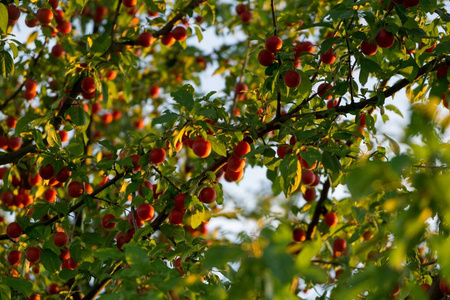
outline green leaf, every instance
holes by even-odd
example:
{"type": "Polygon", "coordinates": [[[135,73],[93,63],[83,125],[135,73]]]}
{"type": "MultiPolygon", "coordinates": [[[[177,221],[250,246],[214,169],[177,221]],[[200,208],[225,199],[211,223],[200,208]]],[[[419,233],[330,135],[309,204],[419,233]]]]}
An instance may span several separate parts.
{"type": "Polygon", "coordinates": [[[225,267],[229,262],[234,262],[240,260],[247,255],[244,250],[238,245],[216,245],[209,248],[205,255],[205,259],[204,261],[206,269],[218,268],[220,269],[225,267]]]}
{"type": "Polygon", "coordinates": [[[111,44],[111,36],[109,35],[101,35],[93,41],[93,43],[91,49],[95,54],[96,55],[101,55],[106,52],[109,48],[111,44]]]}
{"type": "Polygon", "coordinates": [[[123,252],[119,251],[118,248],[100,248],[95,250],[94,249],[93,255],[103,261],[110,260],[110,259],[115,260],[120,260],[124,258],[124,256],[123,252]]]}
{"type": "Polygon", "coordinates": [[[225,145],[218,139],[216,138],[212,135],[208,135],[207,137],[209,142],[211,143],[211,147],[213,151],[217,153],[218,155],[226,157],[227,156],[226,149],[225,145]]]}
{"type": "Polygon", "coordinates": [[[18,57],[19,54],[17,46],[13,43],[9,43],[9,45],[13,54],[13,57],[14,59],[18,57]]]}
{"type": "Polygon", "coordinates": [[[176,91],[171,93],[171,95],[177,103],[184,107],[189,111],[193,108],[194,104],[194,89],[191,85],[187,84],[186,84],[176,91]]]}
{"type": "Polygon", "coordinates": [[[302,171],[300,162],[295,155],[287,155],[281,160],[280,167],[279,165],[281,175],[283,192],[285,193],[286,197],[288,197],[297,190],[300,184],[301,180],[302,171]]]}
{"type": "Polygon", "coordinates": [[[201,42],[203,39],[203,35],[201,30],[202,29],[197,26],[193,27],[195,28],[195,32],[197,36],[198,40],[198,42],[201,42]]]}
{"type": "Polygon", "coordinates": [[[9,75],[13,73],[14,69],[14,64],[13,60],[11,56],[8,52],[4,51],[1,51],[0,54],[0,75],[3,77],[9,77],[9,75]]]}
{"type": "Polygon", "coordinates": [[[6,285],[4,284],[0,284],[0,299],[11,299],[11,292],[10,288],[6,285]]]}
{"type": "Polygon", "coordinates": [[[3,277],[3,281],[12,289],[18,292],[25,294],[26,296],[30,296],[32,293],[32,283],[27,280],[21,278],[6,276],[7,277],[3,277]]]}
{"type": "Polygon", "coordinates": [[[169,224],[163,224],[160,228],[160,229],[165,235],[169,237],[173,237],[175,240],[177,242],[186,240],[185,233],[185,229],[184,231],[183,227],[169,224]]]}
{"type": "Polygon", "coordinates": [[[45,126],[45,130],[47,135],[47,141],[48,143],[51,147],[55,146],[60,148],[61,146],[61,142],[59,134],[58,135],[54,127],[51,123],[49,123],[45,126]]]}
{"type": "Polygon", "coordinates": [[[41,262],[45,269],[50,273],[55,273],[60,267],[60,260],[57,254],[52,251],[53,250],[47,249],[43,249],[42,251],[41,258],[41,262]]]}
{"type": "Polygon", "coordinates": [[[60,271],[58,275],[62,280],[66,281],[75,277],[79,272],[76,270],[64,269],[60,271]]]}
{"type": "Polygon", "coordinates": [[[140,183],[138,182],[131,182],[126,188],[126,194],[128,195],[133,193],[137,191],[138,191],[139,187],[140,187],[140,183]]]}
{"type": "Polygon", "coordinates": [[[103,242],[103,238],[101,234],[99,233],[86,232],[82,235],[82,239],[86,244],[91,245],[101,246],[103,242]]]}
{"type": "Polygon", "coordinates": [[[27,114],[18,120],[17,125],[16,123],[15,133],[19,135],[21,133],[28,130],[29,128],[30,123],[34,120],[41,117],[41,115],[33,113],[34,112],[27,112],[27,114]]]}
{"type": "Polygon", "coordinates": [[[6,33],[8,24],[8,12],[6,7],[4,4],[0,3],[0,30],[4,33],[6,33]]]}
{"type": "Polygon", "coordinates": [[[150,270],[150,264],[149,257],[147,251],[146,251],[137,245],[131,244],[126,247],[125,254],[125,259],[132,269],[136,269],[137,270],[142,274],[147,274],[150,270]]]}
{"type": "Polygon", "coordinates": [[[82,126],[86,125],[86,117],[84,109],[80,107],[75,107],[73,106],[68,109],[66,114],[70,116],[71,121],[76,125],[78,126],[82,126]]]}
{"type": "Polygon", "coordinates": [[[398,143],[393,139],[387,135],[385,133],[384,136],[388,139],[390,147],[396,155],[399,155],[400,153],[400,147],[398,143]]]}
{"type": "Polygon", "coordinates": [[[154,125],[159,124],[163,124],[167,123],[168,125],[171,124],[177,120],[179,116],[180,115],[169,111],[165,111],[163,115],[160,116],[153,119],[152,124],[154,125]]]}
{"type": "Polygon", "coordinates": [[[329,152],[325,151],[322,155],[322,162],[325,168],[331,171],[332,172],[338,172],[343,169],[342,168],[340,163],[336,156],[336,155],[333,154],[329,152]]]}
{"type": "Polygon", "coordinates": [[[195,229],[203,223],[206,219],[206,215],[204,210],[203,208],[201,209],[197,209],[191,216],[191,222],[190,226],[194,229],[195,229]]]}

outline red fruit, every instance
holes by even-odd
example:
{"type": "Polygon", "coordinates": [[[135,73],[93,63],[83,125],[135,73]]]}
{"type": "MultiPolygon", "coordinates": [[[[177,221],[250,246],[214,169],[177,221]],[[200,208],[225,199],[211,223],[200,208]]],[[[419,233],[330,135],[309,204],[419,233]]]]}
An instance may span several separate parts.
{"type": "Polygon", "coordinates": [[[246,154],[250,152],[251,148],[249,143],[245,141],[240,141],[235,147],[234,145],[233,151],[235,156],[239,157],[239,158],[246,154]]]}
{"type": "MultiPolygon", "coordinates": [[[[144,220],[140,219],[138,215],[135,212],[134,217],[134,219],[136,223],[137,228],[138,227],[142,227],[144,224],[144,220]]],[[[127,217],[129,224],[134,227],[132,214],[130,212],[127,217]]]]}
{"type": "Polygon", "coordinates": [[[84,192],[84,187],[83,183],[76,181],[72,181],[68,186],[67,190],[70,197],[75,198],[80,197],[84,192]]]}
{"type": "Polygon", "coordinates": [[[116,225],[116,223],[112,221],[110,221],[115,219],[117,218],[113,215],[111,214],[107,214],[103,216],[101,223],[103,228],[108,229],[113,229],[116,225]]]}
{"type": "Polygon", "coordinates": [[[143,203],[139,205],[136,211],[136,213],[139,218],[144,221],[150,221],[154,216],[154,209],[150,204],[146,203],[143,203]]]}
{"type": "MultiPolygon", "coordinates": [[[[328,90],[332,88],[332,85],[328,83],[324,83],[320,84],[317,90],[318,95],[321,97],[323,97],[328,90]]],[[[328,95],[325,99],[326,100],[330,100],[332,97],[332,95],[328,95]]]]}
{"type": "Polygon", "coordinates": [[[182,224],[183,214],[184,216],[184,211],[180,210],[173,209],[169,214],[169,221],[170,223],[175,225],[182,224]]]}
{"type": "Polygon", "coordinates": [[[150,96],[153,98],[157,98],[159,95],[159,88],[160,90],[159,86],[152,86],[150,89],[150,96]]]}
{"type": "Polygon", "coordinates": [[[172,30],[172,34],[175,39],[175,40],[180,41],[184,41],[187,37],[187,29],[182,26],[177,26],[172,30]]]}
{"type": "Polygon", "coordinates": [[[363,239],[366,241],[368,241],[372,239],[374,235],[368,230],[366,230],[363,234],[363,239]]]}
{"type": "Polygon", "coordinates": [[[273,35],[273,36],[268,37],[265,41],[265,47],[269,52],[274,53],[275,53],[281,50],[283,42],[282,41],[278,36],[273,35]]]}
{"type": "Polygon", "coordinates": [[[12,266],[17,266],[19,264],[21,256],[21,252],[17,251],[18,250],[13,250],[8,254],[7,259],[8,263],[12,266]]]}
{"type": "Polygon", "coordinates": [[[264,49],[260,51],[258,55],[258,62],[263,66],[269,66],[273,64],[275,59],[274,56],[274,54],[269,51],[265,49],[264,49]]]}
{"type": "Polygon", "coordinates": [[[59,0],[49,0],[48,2],[54,10],[57,9],[57,8],[59,4],[59,0]]]}
{"type": "Polygon", "coordinates": [[[51,295],[59,294],[60,289],[58,285],[54,283],[53,283],[47,286],[47,293],[51,295]]]}
{"type": "Polygon", "coordinates": [[[338,100],[331,100],[329,101],[328,101],[326,105],[327,107],[327,109],[331,109],[337,106],[338,104],[338,100]]]}
{"type": "Polygon", "coordinates": [[[85,92],[86,94],[90,94],[95,92],[96,90],[96,86],[95,81],[93,77],[84,77],[81,83],[81,87],[84,93],[85,92]]]}
{"type": "Polygon", "coordinates": [[[67,181],[69,177],[70,177],[72,172],[69,170],[68,170],[66,166],[63,166],[59,172],[55,175],[55,178],[57,181],[62,183],[67,181]]]}
{"type": "Polygon", "coordinates": [[[228,169],[228,167],[225,172],[225,180],[227,180],[229,182],[237,182],[242,179],[244,172],[243,170],[237,171],[236,172],[228,169]]]}
{"type": "Polygon", "coordinates": [[[164,149],[160,148],[154,148],[150,153],[150,161],[155,164],[158,165],[164,162],[166,157],[166,153],[164,149]]]}
{"type": "Polygon", "coordinates": [[[420,0],[405,0],[404,3],[405,8],[408,8],[418,6],[420,4],[420,0]]]}
{"type": "Polygon", "coordinates": [[[19,137],[10,137],[9,140],[9,148],[14,151],[15,151],[21,148],[22,143],[22,139],[19,137]]]}
{"type": "Polygon", "coordinates": [[[246,160],[245,159],[240,159],[239,157],[235,156],[230,156],[227,162],[227,170],[235,172],[238,172],[244,169],[246,160]]]}
{"type": "Polygon", "coordinates": [[[324,53],[320,54],[320,60],[325,64],[331,64],[335,62],[336,58],[336,54],[333,53],[333,49],[331,48],[324,53]]]}
{"type": "Polygon", "coordinates": [[[31,79],[27,79],[25,82],[24,87],[25,85],[26,90],[32,91],[36,91],[37,87],[37,82],[35,80],[31,79]]]}
{"type": "Polygon", "coordinates": [[[346,240],[341,238],[337,238],[333,243],[333,250],[335,251],[342,252],[346,250],[347,244],[346,240]]]}
{"type": "Polygon", "coordinates": [[[147,32],[144,32],[139,35],[138,40],[139,45],[140,45],[143,47],[148,47],[154,42],[154,38],[152,34],[147,32]]]}
{"type": "Polygon", "coordinates": [[[40,8],[37,14],[37,18],[39,21],[43,26],[47,25],[52,21],[53,17],[53,13],[50,9],[46,8],[40,8]]]}
{"type": "Polygon", "coordinates": [[[28,261],[32,263],[35,263],[39,261],[41,256],[41,251],[39,248],[35,247],[29,247],[26,251],[25,256],[28,261]]]}
{"type": "Polygon", "coordinates": [[[113,119],[113,115],[110,113],[108,112],[103,115],[102,115],[101,119],[102,117],[102,122],[104,125],[108,125],[108,124],[112,123],[113,119]]]}
{"type": "Polygon", "coordinates": [[[290,145],[286,144],[282,144],[284,145],[280,145],[277,149],[277,154],[280,159],[282,159],[286,156],[285,155],[292,152],[290,145]]]}
{"type": "Polygon", "coordinates": [[[49,164],[45,165],[47,166],[41,166],[39,170],[39,174],[42,178],[47,180],[53,177],[54,175],[54,169],[53,165],[49,164]]]}
{"type": "Polygon", "coordinates": [[[446,278],[441,278],[439,283],[439,287],[442,293],[447,296],[448,295],[450,295],[450,284],[444,279],[446,278]]]}
{"type": "Polygon", "coordinates": [[[3,180],[4,176],[8,170],[9,169],[5,167],[1,167],[0,170],[0,180],[3,180]]]}
{"type": "Polygon", "coordinates": [[[62,20],[56,28],[57,28],[57,30],[63,34],[69,34],[72,30],[72,24],[67,20],[62,20]]]}
{"type": "Polygon", "coordinates": [[[29,18],[27,17],[26,21],[25,19],[25,23],[28,27],[32,28],[38,25],[39,21],[35,18],[29,18]]]}
{"type": "Polygon", "coordinates": [[[293,232],[293,237],[294,241],[299,242],[305,241],[306,239],[306,233],[303,229],[299,228],[295,228],[293,232]]]}
{"type": "Polygon", "coordinates": [[[64,142],[68,141],[68,135],[67,131],[62,130],[61,129],[58,133],[60,137],[61,141],[61,142],[65,143],[64,142]]]}
{"type": "Polygon", "coordinates": [[[63,21],[64,15],[64,11],[60,10],[61,9],[57,9],[55,10],[54,11],[54,17],[57,23],[58,24],[59,24],[63,21]]]}
{"type": "Polygon", "coordinates": [[[47,201],[51,203],[55,201],[56,200],[57,194],[56,190],[52,189],[47,189],[44,193],[44,197],[47,201]]]}
{"type": "Polygon", "coordinates": [[[248,89],[248,86],[245,84],[241,82],[240,82],[236,84],[235,90],[235,94],[238,101],[242,101],[246,100],[246,93],[248,89]]]}
{"type": "Polygon", "coordinates": [[[216,192],[214,188],[210,187],[205,187],[200,191],[199,198],[200,201],[208,204],[214,202],[216,198],[216,192]]]}
{"type": "Polygon", "coordinates": [[[96,102],[92,104],[92,114],[98,114],[101,110],[101,104],[96,102]]]}
{"type": "Polygon", "coordinates": [[[17,119],[13,116],[8,116],[5,121],[6,124],[8,128],[15,128],[17,123],[17,119]]]}
{"type": "Polygon", "coordinates": [[[375,40],[378,46],[384,48],[389,48],[394,44],[395,40],[395,36],[391,33],[387,31],[384,29],[380,29],[380,30],[375,40]]]}
{"type": "Polygon", "coordinates": [[[1,197],[2,203],[6,206],[11,206],[13,204],[14,196],[11,192],[8,191],[4,191],[6,192],[3,192],[1,197]]]}
{"type": "Polygon", "coordinates": [[[249,11],[247,10],[245,11],[240,14],[240,18],[243,23],[246,24],[250,23],[250,22],[252,18],[252,13],[249,11]]]}
{"type": "Polygon", "coordinates": [[[437,72],[437,78],[445,77],[447,76],[448,70],[450,67],[450,66],[443,66],[439,68],[437,72]]]}
{"type": "Polygon", "coordinates": [[[19,18],[21,13],[19,8],[12,4],[7,6],[8,18],[8,23],[9,25],[13,25],[17,22],[19,18]]]}
{"type": "Polygon", "coordinates": [[[239,4],[235,7],[236,14],[237,13],[239,15],[240,15],[244,12],[247,11],[247,8],[245,4],[241,3],[239,4]]]}
{"type": "Polygon", "coordinates": [[[161,39],[161,43],[164,45],[169,47],[169,46],[173,45],[176,41],[171,32],[167,33],[169,34],[164,35],[161,39]]]}
{"type": "Polygon", "coordinates": [[[7,136],[0,136],[0,149],[4,149],[5,150],[7,149],[9,144],[9,140],[7,136]]]}
{"type": "Polygon", "coordinates": [[[297,43],[296,48],[295,50],[298,56],[301,52],[314,53],[315,49],[314,45],[309,41],[305,41],[298,44],[297,43]]]}
{"type": "Polygon", "coordinates": [[[67,260],[63,260],[62,265],[61,263],[61,268],[63,269],[67,269],[74,270],[77,266],[77,264],[73,258],[68,258],[67,260]]]}
{"type": "Polygon", "coordinates": [[[24,94],[24,98],[29,101],[30,100],[34,99],[37,93],[35,92],[37,91],[31,90],[25,90],[24,94]]]}
{"type": "Polygon", "coordinates": [[[305,200],[305,201],[309,202],[314,201],[314,200],[316,196],[316,190],[313,188],[310,188],[306,189],[303,195],[303,197],[305,200]]]}
{"type": "Polygon", "coordinates": [[[377,47],[378,47],[376,43],[371,43],[367,41],[363,41],[361,44],[361,52],[365,55],[370,56],[374,55],[377,51],[377,47]]]}
{"type": "Polygon", "coordinates": [[[317,174],[315,174],[315,179],[313,183],[309,185],[312,187],[313,187],[317,186],[320,182],[320,176],[317,174]]]}
{"type": "Polygon", "coordinates": [[[176,210],[178,210],[182,211],[186,209],[185,204],[185,199],[187,196],[186,194],[180,193],[174,197],[174,205],[176,210]]]}
{"type": "Polygon", "coordinates": [[[419,287],[425,292],[427,292],[431,287],[430,285],[426,283],[422,283],[419,287]]]}
{"type": "Polygon", "coordinates": [[[195,155],[196,155],[201,158],[205,158],[209,156],[211,152],[211,145],[209,141],[202,139],[204,138],[198,138],[192,145],[192,149],[195,155]]]}
{"type": "Polygon", "coordinates": [[[290,88],[296,88],[300,85],[301,81],[301,77],[299,73],[298,72],[294,70],[287,71],[284,77],[284,81],[287,87],[288,86],[290,88]]]}
{"type": "Polygon", "coordinates": [[[64,232],[58,232],[54,234],[53,240],[54,244],[58,247],[62,247],[66,245],[69,241],[69,239],[68,235],[64,232]]]}
{"type": "Polygon", "coordinates": [[[312,185],[314,182],[316,178],[316,177],[313,171],[309,170],[304,170],[302,174],[301,179],[302,183],[306,185],[312,185]]]}
{"type": "Polygon", "coordinates": [[[117,71],[109,69],[108,68],[106,75],[105,73],[105,78],[109,80],[114,80],[117,76],[117,71]]]}
{"type": "Polygon", "coordinates": [[[328,212],[324,217],[325,224],[329,226],[330,227],[337,225],[338,221],[338,219],[337,215],[333,212],[328,212]]]}
{"type": "Polygon", "coordinates": [[[62,45],[57,44],[55,45],[54,45],[51,51],[51,53],[55,58],[59,58],[63,56],[64,54],[64,49],[62,45]]]}
{"type": "Polygon", "coordinates": [[[22,182],[21,178],[17,176],[13,176],[12,181],[12,185],[15,186],[20,186],[22,182]]]}
{"type": "Polygon", "coordinates": [[[137,4],[137,0],[123,0],[123,2],[122,2],[125,7],[131,8],[136,6],[137,4]]]}
{"type": "Polygon", "coordinates": [[[8,236],[9,237],[14,239],[20,237],[20,236],[23,232],[22,228],[20,226],[17,222],[13,222],[7,225],[6,232],[8,236]]]}

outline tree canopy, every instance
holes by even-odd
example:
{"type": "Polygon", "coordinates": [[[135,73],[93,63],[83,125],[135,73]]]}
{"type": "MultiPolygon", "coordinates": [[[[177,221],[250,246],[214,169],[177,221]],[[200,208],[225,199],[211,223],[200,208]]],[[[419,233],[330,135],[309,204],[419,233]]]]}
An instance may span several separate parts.
{"type": "Polygon", "coordinates": [[[450,293],[450,175],[449,118],[450,14],[444,0],[297,0],[293,1],[145,0],[22,0],[0,0],[0,172],[1,195],[0,236],[0,299],[448,299],[450,293]],[[271,185],[252,197],[256,208],[246,211],[228,195],[229,182],[238,185],[250,167],[263,171],[271,185]],[[242,233],[233,238],[208,229],[208,223],[218,219],[257,223],[255,234],[242,233]],[[399,137],[378,130],[380,125],[396,115],[408,123],[399,137]],[[210,73],[223,89],[210,88],[210,73]],[[408,107],[398,105],[399,97],[408,97],[408,107]]]}

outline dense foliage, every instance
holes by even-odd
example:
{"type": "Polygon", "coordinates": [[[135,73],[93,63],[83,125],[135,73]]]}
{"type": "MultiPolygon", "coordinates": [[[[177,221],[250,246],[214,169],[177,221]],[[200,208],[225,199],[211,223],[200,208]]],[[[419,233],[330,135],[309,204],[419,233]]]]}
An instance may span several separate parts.
{"type": "Polygon", "coordinates": [[[450,98],[450,17],[443,0],[316,0],[235,2],[214,0],[117,0],[113,1],[81,0],[0,0],[0,166],[1,198],[0,299],[293,299],[317,296],[321,299],[442,299],[450,295],[450,188],[450,163],[448,102],[450,98]],[[223,182],[239,182],[251,166],[262,169],[271,183],[271,195],[255,195],[256,209],[249,211],[230,205],[223,182]],[[253,235],[243,233],[232,239],[208,231],[207,222],[216,217],[258,223],[258,232],[253,235]],[[396,114],[408,119],[401,139],[378,133],[377,126],[396,114]],[[225,89],[215,92],[201,82],[205,70],[213,70],[217,81],[224,82],[225,89]],[[409,108],[400,108],[391,99],[397,93],[408,96],[409,108]],[[218,39],[202,38],[206,30],[218,39]],[[338,186],[349,193],[332,193],[338,186]],[[204,43],[215,49],[205,53],[204,43]]]}

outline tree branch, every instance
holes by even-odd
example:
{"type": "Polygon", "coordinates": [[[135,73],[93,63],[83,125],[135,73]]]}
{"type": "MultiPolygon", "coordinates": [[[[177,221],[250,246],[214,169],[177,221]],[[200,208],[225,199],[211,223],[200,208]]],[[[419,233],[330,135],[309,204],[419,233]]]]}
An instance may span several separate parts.
{"type": "Polygon", "coordinates": [[[326,178],[328,179],[324,182],[320,197],[316,205],[311,222],[309,223],[306,234],[306,240],[311,240],[314,231],[320,219],[320,215],[322,214],[322,207],[328,196],[328,192],[331,186],[331,178],[326,178]]]}

